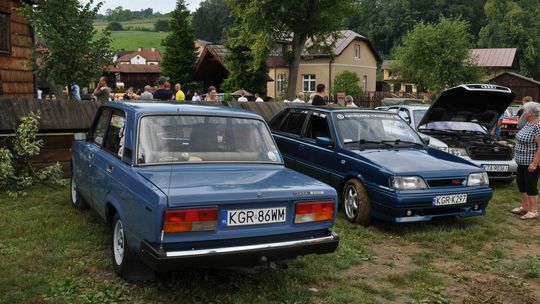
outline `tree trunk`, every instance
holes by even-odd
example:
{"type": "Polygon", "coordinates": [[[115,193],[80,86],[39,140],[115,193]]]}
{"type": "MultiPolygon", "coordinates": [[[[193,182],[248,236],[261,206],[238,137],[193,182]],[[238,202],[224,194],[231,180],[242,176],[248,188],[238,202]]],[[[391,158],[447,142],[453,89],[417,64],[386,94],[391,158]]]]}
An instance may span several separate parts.
{"type": "Polygon", "coordinates": [[[295,97],[296,93],[296,88],[297,80],[298,76],[299,64],[301,57],[307,38],[307,34],[300,34],[295,32],[293,35],[292,48],[293,55],[291,65],[289,71],[289,75],[287,91],[287,99],[292,101],[295,97]]]}
{"type": "Polygon", "coordinates": [[[64,100],[66,99],[64,95],[63,94],[64,87],[65,86],[61,85],[54,84],[54,88],[55,92],[54,93],[57,100],[64,100]]]}

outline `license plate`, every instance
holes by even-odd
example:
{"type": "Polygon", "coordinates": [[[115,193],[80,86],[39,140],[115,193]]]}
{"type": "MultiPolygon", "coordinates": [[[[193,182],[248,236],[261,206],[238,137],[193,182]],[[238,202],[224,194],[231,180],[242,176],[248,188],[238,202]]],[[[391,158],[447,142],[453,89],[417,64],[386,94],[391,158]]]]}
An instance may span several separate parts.
{"type": "Polygon", "coordinates": [[[484,169],[488,172],[508,172],[509,170],[509,166],[507,165],[483,165],[484,169]]]}
{"type": "Polygon", "coordinates": [[[467,194],[458,194],[456,195],[449,195],[437,196],[433,198],[432,203],[435,206],[446,205],[459,204],[466,203],[467,199],[467,194]]]}
{"type": "Polygon", "coordinates": [[[286,222],[286,207],[280,207],[276,208],[247,209],[226,210],[222,210],[222,225],[228,227],[235,226],[250,225],[265,224],[282,222],[286,222]]]}

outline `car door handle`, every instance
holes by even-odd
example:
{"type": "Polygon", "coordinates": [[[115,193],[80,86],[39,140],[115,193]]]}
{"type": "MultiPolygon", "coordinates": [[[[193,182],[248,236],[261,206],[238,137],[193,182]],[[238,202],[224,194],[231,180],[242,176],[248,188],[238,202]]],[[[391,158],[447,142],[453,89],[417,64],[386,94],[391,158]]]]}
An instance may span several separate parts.
{"type": "Polygon", "coordinates": [[[107,164],[106,170],[108,173],[112,173],[113,169],[113,166],[109,164],[108,166],[107,164]]]}

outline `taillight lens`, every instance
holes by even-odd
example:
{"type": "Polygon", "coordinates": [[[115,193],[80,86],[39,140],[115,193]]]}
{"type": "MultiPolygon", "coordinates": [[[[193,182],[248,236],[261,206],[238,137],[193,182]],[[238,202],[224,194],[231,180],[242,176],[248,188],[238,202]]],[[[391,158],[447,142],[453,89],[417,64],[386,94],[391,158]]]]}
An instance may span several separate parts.
{"type": "Polygon", "coordinates": [[[217,221],[217,208],[200,208],[198,209],[172,210],[165,210],[163,224],[163,231],[167,233],[199,231],[210,231],[216,229],[217,221]]]}
{"type": "Polygon", "coordinates": [[[294,223],[301,223],[321,221],[328,221],[334,218],[335,203],[331,200],[327,201],[314,201],[297,203],[295,210],[295,218],[294,223]]]}

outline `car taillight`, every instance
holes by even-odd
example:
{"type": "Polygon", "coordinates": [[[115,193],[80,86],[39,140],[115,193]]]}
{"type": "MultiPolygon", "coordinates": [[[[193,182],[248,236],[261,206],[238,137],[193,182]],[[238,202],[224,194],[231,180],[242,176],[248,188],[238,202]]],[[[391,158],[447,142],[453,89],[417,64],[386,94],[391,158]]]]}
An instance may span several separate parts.
{"type": "Polygon", "coordinates": [[[334,219],[334,213],[335,205],[334,201],[329,200],[327,201],[313,201],[297,203],[295,207],[295,218],[294,223],[302,223],[320,221],[326,221],[334,219]]]}
{"type": "Polygon", "coordinates": [[[216,229],[217,221],[217,208],[200,208],[198,209],[172,210],[165,210],[163,224],[163,231],[167,233],[199,231],[210,231],[216,229]]]}

